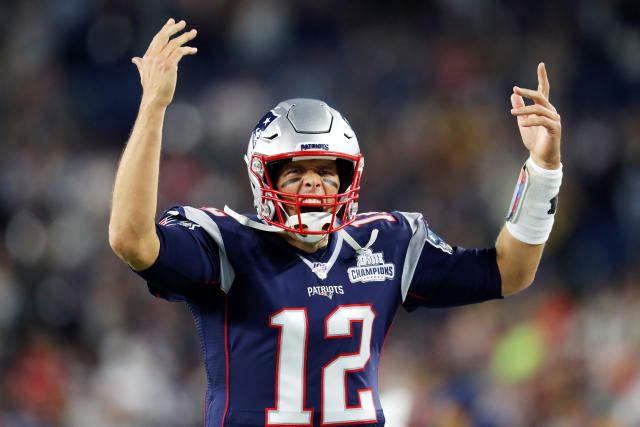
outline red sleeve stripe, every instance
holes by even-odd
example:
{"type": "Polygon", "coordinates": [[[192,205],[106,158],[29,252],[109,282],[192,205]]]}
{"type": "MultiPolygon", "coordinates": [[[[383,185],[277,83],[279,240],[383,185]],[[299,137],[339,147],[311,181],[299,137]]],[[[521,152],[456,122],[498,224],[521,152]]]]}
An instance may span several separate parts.
{"type": "Polygon", "coordinates": [[[407,295],[411,296],[418,299],[425,301],[429,301],[426,298],[422,297],[411,292],[408,292],[407,295]]]}

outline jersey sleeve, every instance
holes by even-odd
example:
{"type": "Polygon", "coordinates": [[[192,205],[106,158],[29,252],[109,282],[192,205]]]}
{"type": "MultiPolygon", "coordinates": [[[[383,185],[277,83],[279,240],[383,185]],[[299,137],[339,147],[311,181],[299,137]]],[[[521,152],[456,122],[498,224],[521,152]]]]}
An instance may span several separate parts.
{"type": "Polygon", "coordinates": [[[211,237],[200,225],[187,219],[182,207],[174,206],[164,212],[156,226],[156,230],[160,243],[160,248],[157,260],[147,269],[135,272],[147,281],[148,290],[154,295],[172,301],[183,301],[197,296],[204,293],[215,293],[219,288],[220,265],[217,245],[211,237]]]}
{"type": "Polygon", "coordinates": [[[418,258],[414,273],[403,303],[404,308],[411,312],[419,306],[434,307],[448,307],[476,303],[492,299],[502,299],[501,288],[501,279],[496,260],[496,248],[478,249],[467,249],[460,247],[451,247],[427,227],[425,222],[426,234],[422,250],[418,258]]]}

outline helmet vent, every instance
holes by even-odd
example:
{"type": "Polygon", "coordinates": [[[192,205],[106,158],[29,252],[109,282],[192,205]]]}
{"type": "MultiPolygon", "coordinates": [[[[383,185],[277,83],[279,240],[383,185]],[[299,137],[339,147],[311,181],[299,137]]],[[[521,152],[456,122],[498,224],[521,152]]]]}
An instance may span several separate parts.
{"type": "Polygon", "coordinates": [[[330,133],[332,124],[333,117],[329,109],[325,104],[317,102],[309,102],[307,103],[295,104],[291,106],[287,115],[288,119],[294,128],[296,132],[300,133],[313,134],[330,133]]]}
{"type": "Polygon", "coordinates": [[[267,136],[263,136],[263,138],[268,140],[272,140],[279,136],[279,134],[277,133],[272,134],[274,135],[267,136]]]}

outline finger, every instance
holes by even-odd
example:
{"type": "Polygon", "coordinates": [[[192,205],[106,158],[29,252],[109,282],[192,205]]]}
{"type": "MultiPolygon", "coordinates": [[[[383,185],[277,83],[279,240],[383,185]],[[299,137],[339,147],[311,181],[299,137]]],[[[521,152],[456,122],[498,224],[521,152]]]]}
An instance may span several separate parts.
{"type": "Polygon", "coordinates": [[[542,105],[552,110],[552,107],[548,100],[544,97],[542,93],[534,90],[521,88],[514,85],[514,92],[519,95],[531,99],[538,104],[542,105]]]}
{"type": "Polygon", "coordinates": [[[197,48],[188,46],[182,46],[180,47],[179,47],[174,50],[169,58],[177,63],[183,56],[188,55],[192,55],[197,53],[197,48]]]}
{"type": "Polygon", "coordinates": [[[549,83],[545,64],[541,62],[538,66],[538,91],[542,93],[544,97],[548,100],[549,98],[550,85],[549,83]]]}
{"type": "Polygon", "coordinates": [[[131,61],[137,68],[139,72],[141,71],[142,59],[138,57],[135,57],[131,59],[131,61]]]}
{"type": "Polygon", "coordinates": [[[532,115],[527,117],[519,117],[519,126],[526,127],[538,126],[542,126],[548,129],[553,132],[560,131],[561,125],[559,121],[555,121],[543,116],[532,115]]]}
{"type": "Polygon", "coordinates": [[[154,37],[145,55],[151,53],[156,53],[160,51],[165,47],[171,36],[184,29],[186,25],[186,21],[182,20],[177,23],[173,23],[173,19],[170,19],[163,27],[154,37]]]}
{"type": "Polygon", "coordinates": [[[163,50],[163,52],[167,57],[171,56],[172,52],[177,48],[181,46],[185,43],[195,38],[197,34],[197,30],[193,29],[190,32],[186,32],[175,38],[170,41],[163,50]]]}
{"type": "Polygon", "coordinates": [[[537,67],[537,73],[538,85],[537,90],[542,93],[543,85],[543,81],[541,67],[542,63],[539,63],[537,67]]]}
{"type": "Polygon", "coordinates": [[[560,116],[555,112],[537,104],[531,105],[512,109],[511,114],[515,116],[519,116],[531,114],[534,114],[548,117],[552,120],[560,120],[560,116]]]}
{"type": "Polygon", "coordinates": [[[510,96],[511,102],[513,108],[517,108],[525,106],[525,104],[523,99],[521,96],[514,93],[510,96]]]}
{"type": "MultiPolygon", "coordinates": [[[[153,38],[150,43],[147,50],[144,55],[145,56],[146,56],[155,49],[156,45],[158,42],[158,32],[153,38]]],[[[161,29],[160,31],[170,26],[175,24],[174,18],[170,18],[164,25],[161,29]]]]}

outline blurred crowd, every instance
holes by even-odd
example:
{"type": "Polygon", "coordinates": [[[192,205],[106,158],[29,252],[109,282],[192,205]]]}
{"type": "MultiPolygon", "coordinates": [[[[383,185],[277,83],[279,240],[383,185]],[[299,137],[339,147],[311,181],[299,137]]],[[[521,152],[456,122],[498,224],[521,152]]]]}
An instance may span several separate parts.
{"type": "Polygon", "coordinates": [[[0,373],[0,426],[201,426],[206,380],[197,335],[187,309],[150,296],[144,283],[110,252],[107,236],[110,195],[117,162],[134,121],[141,92],[137,71],[129,58],[142,55],[153,35],[169,17],[187,20],[188,29],[198,28],[198,54],[180,62],[176,95],[165,119],[159,210],[176,203],[254,212],[242,156],[255,122],[280,100],[295,97],[319,97],[344,113],[355,130],[366,160],[359,211],[422,211],[434,231],[453,246],[490,247],[502,225],[519,170],[527,155],[509,110],[512,85],[536,89],[536,63],[545,61],[551,83],[551,101],[562,115],[564,179],[555,227],[533,287],[507,299],[468,307],[399,313],[385,348],[380,375],[382,396],[389,426],[640,426],[640,109],[640,10],[633,1],[522,2],[457,0],[414,2],[351,1],[163,0],[25,0],[0,4],[0,373]]]}

